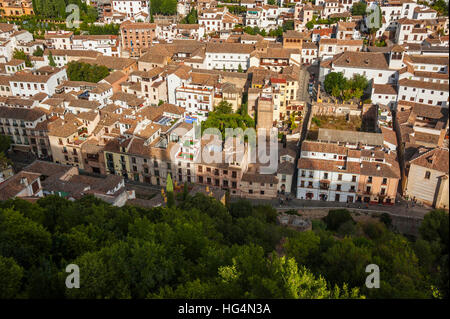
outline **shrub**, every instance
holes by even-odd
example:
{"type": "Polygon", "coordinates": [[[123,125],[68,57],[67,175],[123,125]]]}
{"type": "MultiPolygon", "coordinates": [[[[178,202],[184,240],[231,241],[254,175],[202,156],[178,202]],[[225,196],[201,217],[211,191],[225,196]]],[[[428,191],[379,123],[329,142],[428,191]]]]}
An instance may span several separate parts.
{"type": "Polygon", "coordinates": [[[345,209],[339,209],[335,210],[330,210],[327,215],[323,220],[326,224],[327,225],[327,229],[335,231],[339,229],[340,226],[348,221],[352,221],[353,223],[353,219],[349,211],[345,209]]]}

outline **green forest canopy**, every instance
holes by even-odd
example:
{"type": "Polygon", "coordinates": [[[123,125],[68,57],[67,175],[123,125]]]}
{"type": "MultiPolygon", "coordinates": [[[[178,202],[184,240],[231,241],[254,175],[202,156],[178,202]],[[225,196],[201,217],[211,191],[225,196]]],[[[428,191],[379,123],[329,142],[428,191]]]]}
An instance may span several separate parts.
{"type": "Polygon", "coordinates": [[[81,0],[32,0],[33,5],[33,9],[35,14],[46,18],[54,18],[63,19],[67,17],[71,12],[66,13],[66,8],[68,4],[73,4],[77,5],[80,9],[80,18],[84,21],[94,22],[97,18],[97,10],[93,7],[88,6],[86,3],[81,0]]]}
{"type": "Polygon", "coordinates": [[[328,231],[326,222],[316,221],[313,231],[299,232],[275,224],[276,212],[272,206],[253,206],[247,201],[239,201],[225,206],[211,197],[197,194],[188,196],[175,207],[146,209],[132,206],[114,207],[92,196],[87,196],[74,202],[55,196],[44,197],[33,204],[17,198],[0,203],[0,298],[291,298],[360,298],[364,296],[372,298],[430,298],[433,285],[443,296],[446,286],[440,284],[444,272],[438,268],[448,263],[448,213],[438,211],[427,215],[421,230],[421,238],[413,243],[389,230],[380,222],[361,224],[343,218],[337,232],[328,231]],[[379,265],[381,273],[380,289],[365,289],[365,266],[371,263],[379,265]],[[70,262],[80,267],[80,289],[68,289],[64,286],[66,275],[65,268],[70,262]],[[283,238],[285,242],[278,254],[273,251],[283,238]]]}

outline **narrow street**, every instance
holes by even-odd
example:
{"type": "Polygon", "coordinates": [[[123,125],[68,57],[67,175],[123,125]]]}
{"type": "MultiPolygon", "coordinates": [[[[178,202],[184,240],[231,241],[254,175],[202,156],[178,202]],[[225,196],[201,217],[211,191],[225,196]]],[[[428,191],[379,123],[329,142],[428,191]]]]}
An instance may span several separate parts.
{"type": "MultiPolygon", "coordinates": [[[[432,209],[430,208],[418,206],[412,207],[408,204],[404,203],[399,203],[395,205],[370,204],[362,203],[352,203],[350,204],[346,203],[326,201],[304,200],[294,198],[289,200],[289,202],[284,201],[280,206],[279,198],[273,199],[254,199],[244,198],[247,200],[251,201],[253,205],[270,205],[278,210],[301,209],[315,208],[316,209],[320,208],[327,209],[339,208],[358,209],[365,211],[385,212],[391,215],[414,217],[415,218],[424,218],[422,217],[432,209]]],[[[232,202],[242,198],[237,197],[231,197],[232,202]]]]}

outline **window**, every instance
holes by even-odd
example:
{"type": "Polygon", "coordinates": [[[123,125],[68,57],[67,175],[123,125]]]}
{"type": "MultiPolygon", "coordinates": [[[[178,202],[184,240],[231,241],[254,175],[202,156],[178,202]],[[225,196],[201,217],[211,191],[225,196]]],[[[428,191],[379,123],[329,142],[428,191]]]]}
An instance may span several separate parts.
{"type": "Polygon", "coordinates": [[[431,172],[430,171],[426,171],[425,175],[425,179],[430,179],[431,175],[431,172]]]}

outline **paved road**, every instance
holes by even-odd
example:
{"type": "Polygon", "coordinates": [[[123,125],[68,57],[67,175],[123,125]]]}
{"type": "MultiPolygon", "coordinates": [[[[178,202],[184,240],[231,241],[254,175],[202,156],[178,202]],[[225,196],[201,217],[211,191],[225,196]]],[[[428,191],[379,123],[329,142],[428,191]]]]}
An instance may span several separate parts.
{"type": "MultiPolygon", "coordinates": [[[[329,209],[334,208],[346,208],[359,209],[373,211],[380,211],[395,215],[407,216],[421,218],[433,208],[425,207],[416,205],[412,207],[413,203],[402,199],[400,199],[398,204],[390,206],[388,205],[368,204],[362,203],[350,203],[352,204],[326,201],[304,200],[294,198],[289,200],[289,202],[284,201],[282,205],[280,205],[279,198],[271,199],[255,199],[243,198],[250,201],[255,205],[271,205],[277,210],[319,208],[329,209]]],[[[132,189],[142,194],[160,193],[162,187],[132,182],[126,182],[126,189],[132,189]]],[[[235,196],[231,196],[231,202],[237,201],[242,198],[235,196]]],[[[213,189],[216,187],[209,186],[213,189]]]]}
{"type": "MultiPolygon", "coordinates": [[[[432,209],[418,206],[413,207],[400,204],[390,206],[386,205],[371,204],[367,206],[365,203],[353,203],[351,204],[335,202],[307,200],[293,199],[280,205],[278,198],[270,200],[256,199],[251,199],[245,198],[250,201],[255,205],[271,205],[278,210],[295,209],[322,208],[326,209],[337,208],[349,208],[366,210],[371,211],[379,211],[388,213],[394,215],[408,216],[412,217],[421,218],[432,209]]],[[[231,197],[232,202],[241,199],[238,197],[231,197]]]]}
{"type": "Polygon", "coordinates": [[[300,69],[299,76],[299,88],[297,92],[297,100],[302,101],[308,102],[310,101],[310,97],[308,93],[308,86],[310,74],[309,73],[305,67],[301,67],[300,69]]]}

